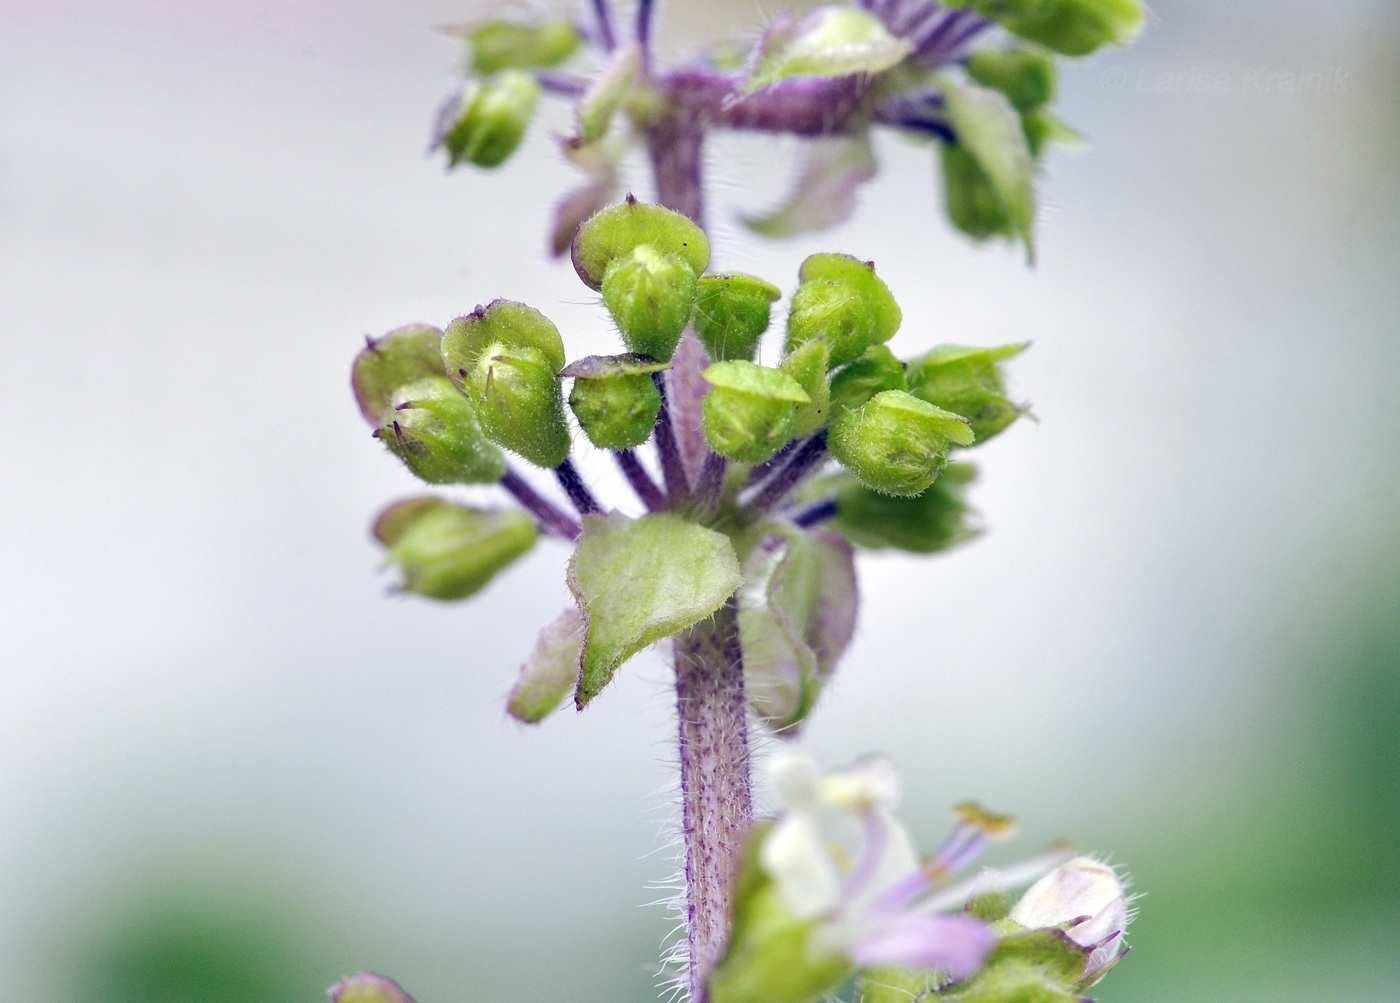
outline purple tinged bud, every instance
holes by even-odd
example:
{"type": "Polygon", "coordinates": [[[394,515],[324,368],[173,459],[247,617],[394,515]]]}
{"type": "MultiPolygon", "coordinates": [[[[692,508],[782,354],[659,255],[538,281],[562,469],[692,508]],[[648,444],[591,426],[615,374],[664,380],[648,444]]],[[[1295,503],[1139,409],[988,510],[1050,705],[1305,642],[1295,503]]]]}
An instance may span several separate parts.
{"type": "Polygon", "coordinates": [[[331,1003],[414,1003],[413,999],[400,987],[390,979],[370,973],[361,973],[345,979],[330,988],[327,993],[331,1003]]]}
{"type": "Polygon", "coordinates": [[[1099,980],[1124,951],[1123,938],[1131,916],[1124,882],[1111,866],[1088,857],[1077,857],[1061,865],[1031,886],[1012,910],[1009,918],[1027,929],[1060,928],[1087,954],[1081,983],[1088,986],[1099,980]]]}

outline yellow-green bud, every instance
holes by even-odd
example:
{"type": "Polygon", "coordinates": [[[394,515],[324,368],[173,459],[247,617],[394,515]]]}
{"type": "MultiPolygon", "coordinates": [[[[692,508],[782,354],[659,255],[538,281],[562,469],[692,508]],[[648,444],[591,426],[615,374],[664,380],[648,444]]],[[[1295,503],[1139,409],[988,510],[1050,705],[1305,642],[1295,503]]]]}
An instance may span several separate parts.
{"type": "Polygon", "coordinates": [[[439,130],[437,143],[447,151],[450,167],[466,161],[482,167],[497,167],[512,154],[522,140],[537,103],[541,88],[533,76],[518,70],[508,70],[489,80],[470,84],[455,103],[446,109],[439,130]]]}
{"type": "Polygon", "coordinates": [[[384,511],[374,525],[374,534],[388,549],[387,559],[402,572],[401,590],[444,601],[464,599],[482,589],[495,575],[534,546],[539,531],[531,518],[521,510],[489,511],[462,507],[434,498],[415,498],[396,503],[384,511]]]}
{"type": "Polygon", "coordinates": [[[1011,49],[987,48],[978,49],[967,60],[966,67],[969,75],[975,82],[1001,92],[1019,112],[1026,113],[1042,108],[1053,100],[1057,87],[1057,69],[1050,54],[1034,48],[1020,47],[1011,49]]]}
{"type": "Polygon", "coordinates": [[[705,437],[712,450],[730,459],[746,463],[761,463],[771,458],[788,440],[794,414],[799,405],[811,400],[798,382],[780,370],[740,360],[712,364],[702,375],[713,385],[703,402],[703,424],[705,437]]]}
{"type": "Polygon", "coordinates": [[[967,418],[979,444],[984,443],[1005,429],[1023,413],[1025,408],[1014,403],[1005,396],[1004,380],[998,364],[1024,351],[1028,344],[1022,343],[989,348],[969,348],[957,346],[939,346],[910,364],[906,378],[909,392],[922,400],[967,418]]]}
{"type": "Polygon", "coordinates": [[[532,24],[523,24],[506,21],[491,21],[477,25],[465,33],[471,48],[471,69],[478,75],[487,76],[505,69],[526,69],[534,67],[551,67],[561,63],[576,51],[581,40],[577,29],[565,19],[555,18],[532,24]]]}
{"type": "Polygon", "coordinates": [[[877,394],[859,409],[846,412],[834,421],[830,437],[831,452],[871,490],[894,495],[908,496],[919,494],[932,483],[946,463],[950,445],[970,445],[975,439],[966,419],[929,404],[903,391],[893,390],[877,394]]]}
{"type": "Polygon", "coordinates": [[[562,383],[558,375],[565,362],[563,344],[555,326],[536,310],[515,302],[498,300],[452,322],[444,334],[441,346],[447,373],[467,393],[486,437],[541,467],[555,467],[567,457],[570,449],[570,437],[563,410],[562,383]]]}
{"type": "Polygon", "coordinates": [[[828,425],[830,416],[829,347],[825,339],[816,339],[800,346],[785,357],[780,364],[780,369],[794,379],[808,395],[809,403],[798,405],[789,434],[794,438],[806,438],[828,425]]]}
{"type": "Polygon", "coordinates": [[[602,210],[580,225],[571,246],[571,259],[576,271],[585,284],[600,291],[609,268],[618,259],[630,257],[636,248],[649,245],[660,255],[674,257],[686,263],[694,275],[699,276],[708,265],[710,256],[709,242],[703,231],[686,217],[661,206],[642,203],[629,195],[625,201],[602,210]]]}
{"type": "Polygon", "coordinates": [[[357,355],[352,368],[352,388],[362,414],[371,425],[378,428],[385,414],[394,404],[393,398],[402,386],[428,377],[445,375],[441,349],[442,332],[437,328],[422,323],[398,328],[378,339],[367,338],[365,348],[357,355]]]}
{"type": "Polygon", "coordinates": [[[628,254],[617,257],[607,267],[602,286],[603,299],[629,350],[664,362],[671,358],[689,320],[696,293],[696,273],[682,257],[662,253],[656,246],[647,244],[636,247],[628,254]]]}
{"type": "Polygon", "coordinates": [[[575,379],[568,399],[570,407],[590,442],[600,449],[622,450],[636,447],[647,441],[656,422],[661,406],[660,392],[651,377],[652,373],[670,368],[667,364],[639,355],[589,356],[571,363],[560,375],[575,379]]]}
{"type": "Polygon", "coordinates": [[[1128,42],[1139,32],[1145,21],[1145,9],[1139,0],[945,0],[945,6],[969,9],[1000,24],[1009,31],[1065,55],[1078,56],[1090,54],[1105,44],[1128,42]]]}
{"type": "Polygon", "coordinates": [[[820,338],[826,340],[830,353],[829,364],[835,368],[857,359],[870,345],[885,342],[898,331],[902,318],[901,311],[885,283],[876,276],[873,264],[842,254],[815,254],[806,259],[799,272],[801,283],[794,295],[789,313],[786,351],[791,352],[804,343],[820,338]]]}
{"type": "Polygon", "coordinates": [[[396,396],[395,406],[387,412],[376,436],[423,481],[434,484],[471,483],[495,483],[505,474],[505,462],[500,450],[483,436],[469,400],[446,377],[429,377],[403,386],[396,396]]]}
{"type": "Polygon", "coordinates": [[[837,414],[860,407],[875,394],[887,390],[906,390],[904,366],[884,344],[871,347],[859,358],[836,373],[831,380],[831,403],[833,412],[837,414]]]}
{"type": "Polygon", "coordinates": [[[770,324],[772,303],[782,295],[776,286],[750,275],[735,272],[703,276],[698,281],[693,320],[696,333],[714,361],[740,360],[753,361],[759,340],[770,324]]]}

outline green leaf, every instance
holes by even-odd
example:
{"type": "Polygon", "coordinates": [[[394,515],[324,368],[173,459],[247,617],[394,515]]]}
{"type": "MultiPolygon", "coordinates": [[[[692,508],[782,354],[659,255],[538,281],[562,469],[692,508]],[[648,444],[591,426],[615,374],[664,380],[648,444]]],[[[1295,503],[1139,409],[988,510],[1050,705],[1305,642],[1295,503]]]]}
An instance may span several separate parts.
{"type": "Polygon", "coordinates": [[[837,77],[861,74],[873,75],[892,68],[912,52],[912,45],[892,35],[881,20],[873,14],[851,7],[830,6],[817,9],[799,23],[788,16],[775,22],[763,39],[757,64],[741,89],[741,93],[749,93],[785,79],[802,76],[837,77]]]}
{"type": "Polygon", "coordinates": [[[568,583],[587,626],[575,703],[582,709],[606,686],[622,663],[650,644],[674,634],[714,614],[735,591],[742,580],[737,558],[728,538],[671,513],[657,513],[634,520],[619,516],[588,515],[583,518],[581,540],[569,564],[568,583]]]}
{"type": "Polygon", "coordinates": [[[1033,189],[1034,164],[1020,116],[1005,95],[991,89],[974,85],[960,85],[945,78],[942,82],[945,112],[959,148],[967,153],[985,175],[1005,216],[1010,233],[1022,238],[1029,256],[1034,257],[1033,228],[1035,208],[1033,189]]]}
{"type": "Polygon", "coordinates": [[[744,218],[746,225],[755,232],[768,237],[784,237],[824,229],[847,220],[854,208],[856,190],[876,175],[877,166],[867,133],[819,137],[804,143],[800,172],[794,190],[785,204],[766,216],[744,218]]]}
{"type": "Polygon", "coordinates": [[[752,708],[763,721],[786,737],[794,737],[853,636],[859,602],[852,547],[836,533],[809,533],[794,529],[782,533],[780,549],[770,552],[758,549],[745,572],[746,585],[740,607],[739,620],[744,653],[745,687],[752,708]]]}
{"type": "Polygon", "coordinates": [[[537,723],[558,708],[578,680],[579,662],[583,638],[583,619],[576,608],[570,606],[554,621],[543,629],[534,648],[526,662],[521,666],[518,678],[508,699],[507,710],[511,716],[524,723],[537,723]]]}

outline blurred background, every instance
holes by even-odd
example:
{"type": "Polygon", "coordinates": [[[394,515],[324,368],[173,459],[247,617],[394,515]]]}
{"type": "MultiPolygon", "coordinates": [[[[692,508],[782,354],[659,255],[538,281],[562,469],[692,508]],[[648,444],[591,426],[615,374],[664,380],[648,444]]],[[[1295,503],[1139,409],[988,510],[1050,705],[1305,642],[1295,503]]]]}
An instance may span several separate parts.
{"type": "MultiPolygon", "coordinates": [[[[505,172],[448,174],[424,153],[434,107],[457,81],[458,46],[433,28],[475,13],[469,2],[338,0],[6,0],[0,7],[0,378],[11,423],[0,456],[0,998],[31,1003],[293,1003],[360,968],[394,974],[421,1002],[654,1000],[655,957],[670,924],[653,901],[672,872],[668,670],[654,654],[636,659],[595,707],[525,730],[503,716],[504,695],[537,630],[565,601],[562,548],[546,544],[471,603],[447,607],[392,597],[366,526],[380,506],[419,488],[369,437],[345,385],[360,338],[412,321],[443,322],[497,295],[527,300],[557,320],[575,356],[612,343],[602,306],[543,250],[550,204],[575,179],[550,138],[569,126],[562,107],[549,109],[505,172]]],[[[849,226],[780,245],[757,244],[734,221],[783,195],[790,144],[728,135],[710,149],[717,263],[792,284],[803,256],[832,248],[874,258],[906,310],[901,355],[933,342],[1036,342],[1011,373],[1038,415],[981,452],[984,538],[939,559],[866,558],[861,633],[802,744],[834,768],[869,750],[891,755],[907,779],[904,815],[925,848],[942,838],[953,802],[973,797],[1024,822],[1006,860],[1065,836],[1129,866],[1142,893],[1131,958],[1100,988],[1104,1001],[1393,1001],[1400,997],[1400,254],[1400,10],[1384,0],[1160,0],[1141,43],[1069,69],[1059,110],[1092,145],[1051,159],[1037,268],[1006,247],[974,249],[942,222],[930,152],[883,136],[881,173],[849,226]]],[[[754,25],[776,7],[678,0],[662,10],[671,49],[754,25]]]]}

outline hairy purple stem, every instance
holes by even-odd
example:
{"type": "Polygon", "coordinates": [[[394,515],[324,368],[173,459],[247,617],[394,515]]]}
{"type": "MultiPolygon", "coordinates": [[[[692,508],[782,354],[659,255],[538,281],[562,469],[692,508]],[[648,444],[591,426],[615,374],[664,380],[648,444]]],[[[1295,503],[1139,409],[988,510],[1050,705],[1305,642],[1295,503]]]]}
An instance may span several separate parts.
{"type": "Polygon", "coordinates": [[[756,485],[767,477],[776,469],[786,462],[795,449],[799,448],[801,440],[794,439],[790,441],[781,448],[768,460],[763,463],[755,464],[749,472],[745,487],[751,487],[756,485]]]}
{"type": "Polygon", "coordinates": [[[735,599],[731,598],[710,620],[699,623],[677,636],[674,642],[682,803],[682,823],[685,843],[686,917],[689,940],[689,979],[693,1003],[706,1003],[706,977],[724,950],[729,934],[730,894],[736,879],[741,851],[752,821],[750,766],[742,656],[735,599]]]}
{"type": "Polygon", "coordinates": [[[614,456],[618,465],[639,499],[644,503],[649,511],[654,512],[666,509],[666,496],[656,484],[632,449],[614,451],[614,456]]]}
{"type": "Polygon", "coordinates": [[[716,509],[723,491],[727,466],[727,460],[719,454],[710,451],[706,456],[702,467],[695,494],[698,508],[703,514],[710,514],[716,509]]]}
{"type": "Polygon", "coordinates": [[[821,501],[814,503],[795,514],[792,519],[793,523],[802,528],[810,528],[823,522],[837,515],[837,503],[835,498],[828,498],[821,501]]]}
{"type": "Polygon", "coordinates": [[[512,468],[508,467],[505,474],[499,483],[535,518],[543,530],[570,540],[577,540],[581,532],[579,524],[571,517],[537,492],[535,488],[512,468]]]}
{"type": "Polygon", "coordinates": [[[679,109],[660,117],[646,128],[646,139],[652,165],[657,197],[661,204],[688,217],[699,226],[704,227],[704,202],[702,184],[704,127],[698,117],[679,109]]]}
{"type": "Polygon", "coordinates": [[[748,503],[748,507],[759,512],[768,511],[780,503],[827,455],[826,432],[821,432],[811,438],[800,448],[786,465],[766,481],[756,495],[748,503]]]}
{"type": "Polygon", "coordinates": [[[652,66],[652,27],[655,10],[654,0],[639,0],[636,13],[636,39],[641,50],[642,68],[644,73],[650,75],[652,66]]]}
{"type": "Polygon", "coordinates": [[[654,436],[667,494],[671,505],[676,505],[689,497],[690,488],[672,425],[666,382],[661,373],[653,373],[652,378],[662,398],[654,436]]]}
{"type": "Polygon", "coordinates": [[[579,513],[585,515],[602,511],[600,506],[580,476],[571,459],[566,457],[554,470],[556,478],[579,513]]]}

